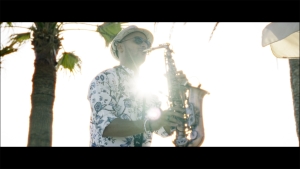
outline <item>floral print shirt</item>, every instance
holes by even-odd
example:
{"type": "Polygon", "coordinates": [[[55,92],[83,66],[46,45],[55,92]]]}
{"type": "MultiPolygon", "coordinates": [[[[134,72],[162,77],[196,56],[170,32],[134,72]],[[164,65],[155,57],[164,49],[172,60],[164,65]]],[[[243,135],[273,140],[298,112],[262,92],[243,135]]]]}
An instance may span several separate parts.
{"type": "MultiPolygon", "coordinates": [[[[124,137],[103,137],[102,135],[104,130],[114,119],[119,118],[132,121],[141,120],[145,120],[147,117],[142,109],[148,110],[152,108],[160,108],[161,103],[159,102],[157,97],[153,96],[144,96],[137,90],[134,72],[128,68],[120,65],[110,69],[108,69],[100,73],[92,80],[88,93],[88,98],[91,107],[90,130],[90,146],[95,147],[117,146],[120,147],[132,147],[139,141],[141,146],[151,146],[152,133],[147,131],[136,135],[124,137]]],[[[153,132],[163,137],[169,136],[163,127],[158,130],[153,132]]]]}

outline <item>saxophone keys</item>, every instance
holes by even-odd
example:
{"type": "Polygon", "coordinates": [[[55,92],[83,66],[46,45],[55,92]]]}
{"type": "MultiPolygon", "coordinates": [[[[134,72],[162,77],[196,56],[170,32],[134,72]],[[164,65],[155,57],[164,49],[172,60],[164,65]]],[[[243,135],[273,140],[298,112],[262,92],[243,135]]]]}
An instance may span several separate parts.
{"type": "Polygon", "coordinates": [[[194,125],[195,125],[195,115],[193,114],[189,116],[188,121],[188,126],[190,127],[194,125]]]}
{"type": "Polygon", "coordinates": [[[176,127],[177,130],[181,132],[185,131],[185,129],[184,125],[180,125],[176,127]]]}
{"type": "Polygon", "coordinates": [[[196,130],[192,130],[192,131],[189,135],[190,139],[193,140],[197,138],[198,132],[196,130]]]}
{"type": "Polygon", "coordinates": [[[192,114],[192,110],[190,108],[186,108],[186,114],[188,115],[192,114]]]}
{"type": "Polygon", "coordinates": [[[185,146],[188,142],[188,140],[184,137],[177,139],[175,141],[176,146],[185,146]]]}
{"type": "Polygon", "coordinates": [[[194,107],[193,103],[189,103],[188,106],[188,107],[190,114],[194,114],[194,107]]]}

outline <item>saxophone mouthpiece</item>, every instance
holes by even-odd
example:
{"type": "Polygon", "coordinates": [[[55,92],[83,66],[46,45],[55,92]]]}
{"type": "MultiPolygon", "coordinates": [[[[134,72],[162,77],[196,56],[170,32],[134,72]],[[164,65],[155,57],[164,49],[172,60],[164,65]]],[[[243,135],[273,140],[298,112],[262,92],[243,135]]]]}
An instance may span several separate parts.
{"type": "Polygon", "coordinates": [[[142,52],[147,52],[152,50],[152,48],[150,48],[145,50],[142,52]]]}
{"type": "Polygon", "coordinates": [[[151,51],[156,49],[165,48],[169,47],[170,44],[168,43],[164,43],[166,44],[161,44],[157,47],[153,47],[145,50],[142,52],[151,52],[151,51]]]}

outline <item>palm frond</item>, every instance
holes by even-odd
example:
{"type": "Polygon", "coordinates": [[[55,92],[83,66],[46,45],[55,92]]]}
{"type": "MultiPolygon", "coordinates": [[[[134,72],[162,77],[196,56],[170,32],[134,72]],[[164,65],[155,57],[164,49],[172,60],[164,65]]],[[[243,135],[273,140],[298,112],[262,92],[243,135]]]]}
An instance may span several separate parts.
{"type": "Polygon", "coordinates": [[[0,22],[0,25],[2,25],[2,23],[6,23],[9,27],[12,27],[12,25],[13,27],[12,22],[0,22]]]}
{"type": "MultiPolygon", "coordinates": [[[[0,49],[0,66],[2,63],[2,58],[5,56],[15,52],[19,49],[15,48],[13,48],[14,43],[12,43],[8,46],[4,47],[1,48],[3,49],[0,49]]],[[[0,68],[2,68],[1,65],[0,68]]]]}
{"type": "Polygon", "coordinates": [[[37,29],[33,24],[32,26],[28,28],[28,29],[32,31],[36,31],[37,29]]]}
{"type": "Polygon", "coordinates": [[[109,45],[118,33],[122,30],[121,26],[124,22],[120,23],[122,22],[104,22],[102,25],[98,26],[97,27],[97,32],[99,32],[101,36],[105,39],[106,45],[107,48],[109,45]]]}
{"type": "Polygon", "coordinates": [[[211,39],[213,34],[216,29],[216,28],[219,23],[220,22],[216,22],[216,23],[210,37],[209,42],[211,39]]]}
{"type": "Polygon", "coordinates": [[[51,30],[54,30],[56,28],[57,24],[57,22],[55,22],[49,25],[51,30]]]}
{"type": "Polygon", "coordinates": [[[72,52],[65,52],[61,55],[63,56],[58,60],[58,62],[56,66],[56,70],[58,70],[60,66],[64,69],[68,70],[73,73],[75,71],[76,71],[78,68],[80,72],[81,68],[81,63],[82,63],[80,58],[72,52]]]}
{"type": "Polygon", "coordinates": [[[57,24],[57,29],[60,30],[61,30],[61,29],[64,24],[64,22],[59,22],[59,24],[57,24]]]}
{"type": "Polygon", "coordinates": [[[10,37],[10,41],[13,45],[14,44],[18,43],[20,45],[24,43],[29,40],[30,40],[30,33],[32,32],[25,32],[27,33],[12,34],[10,37]]]}
{"type": "MultiPolygon", "coordinates": [[[[26,33],[13,34],[8,38],[10,38],[8,43],[10,43],[10,44],[4,47],[2,46],[1,50],[0,51],[0,56],[3,57],[6,55],[10,54],[17,51],[20,46],[28,40],[30,39],[30,32],[26,32],[26,33]],[[20,45],[18,47],[14,47],[15,45],[16,44],[20,45]]],[[[6,23],[13,27],[10,21],[9,23],[6,23]]],[[[3,23],[2,21],[1,25],[3,23]]]]}
{"type": "Polygon", "coordinates": [[[1,49],[0,52],[0,57],[4,57],[4,56],[12,53],[17,51],[19,49],[11,47],[14,45],[10,45],[8,46],[7,46],[1,49]]]}
{"type": "Polygon", "coordinates": [[[40,29],[44,27],[44,22],[34,22],[37,29],[40,29]]]}

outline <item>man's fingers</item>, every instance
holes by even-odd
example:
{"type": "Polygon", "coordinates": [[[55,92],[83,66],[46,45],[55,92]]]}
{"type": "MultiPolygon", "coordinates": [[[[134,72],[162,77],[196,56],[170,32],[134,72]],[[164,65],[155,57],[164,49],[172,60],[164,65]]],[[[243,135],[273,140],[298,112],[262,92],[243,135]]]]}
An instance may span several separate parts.
{"type": "Polygon", "coordinates": [[[186,75],[184,74],[180,74],[175,76],[177,76],[177,78],[186,78],[186,75]]]}
{"type": "Polygon", "coordinates": [[[186,75],[182,72],[184,71],[177,71],[177,72],[176,76],[179,77],[186,77],[186,75]]]}
{"type": "Polygon", "coordinates": [[[180,76],[184,76],[186,75],[182,72],[184,71],[177,71],[177,74],[175,75],[180,76]]]}
{"type": "Polygon", "coordinates": [[[173,116],[175,116],[179,118],[184,118],[184,114],[182,113],[177,112],[173,112],[172,115],[173,116]]]}
{"type": "Polygon", "coordinates": [[[183,113],[175,112],[168,112],[166,115],[166,117],[171,116],[183,119],[184,118],[184,114],[183,113]]]}
{"type": "Polygon", "coordinates": [[[179,125],[177,123],[169,122],[167,122],[167,126],[177,127],[179,125]]]}
{"type": "Polygon", "coordinates": [[[167,118],[165,120],[168,122],[177,123],[175,124],[181,125],[185,123],[185,119],[181,118],[183,117],[171,116],[167,116],[167,118]]]}
{"type": "Polygon", "coordinates": [[[167,116],[163,121],[164,125],[163,123],[163,126],[167,125],[168,126],[174,126],[174,127],[178,126],[178,123],[176,122],[176,118],[175,120],[172,116],[167,116]]]}

